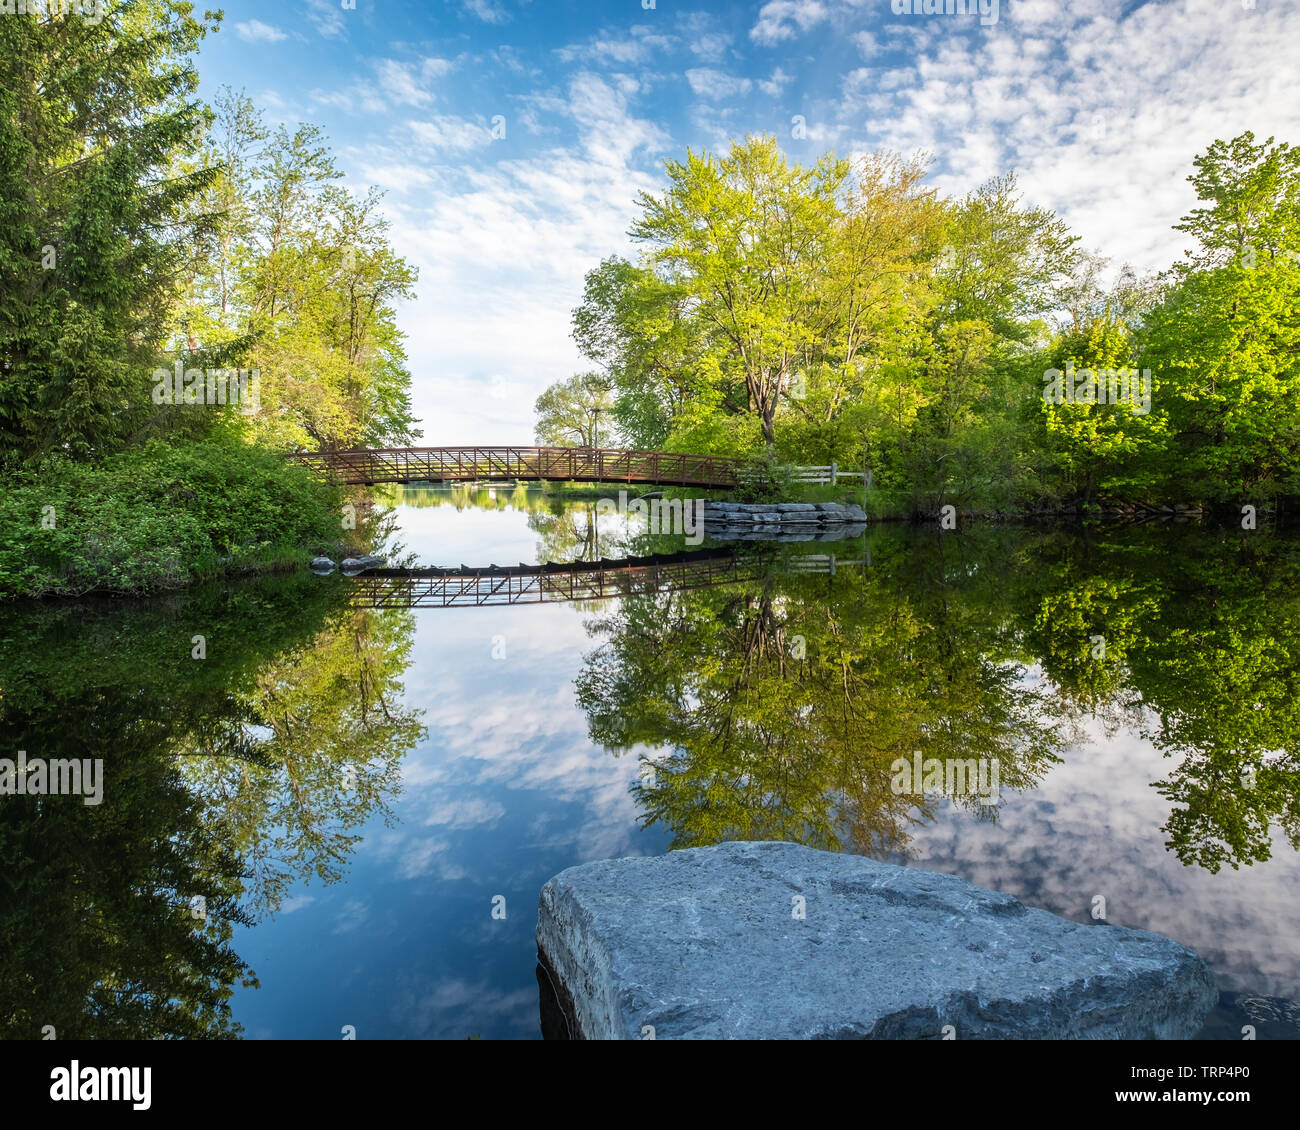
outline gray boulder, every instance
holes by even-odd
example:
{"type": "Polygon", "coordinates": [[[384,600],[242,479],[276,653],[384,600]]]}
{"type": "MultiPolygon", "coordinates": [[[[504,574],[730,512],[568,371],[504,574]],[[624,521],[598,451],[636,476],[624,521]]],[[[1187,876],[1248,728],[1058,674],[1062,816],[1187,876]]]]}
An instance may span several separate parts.
{"type": "Polygon", "coordinates": [[[1179,1039],[1194,1036],[1217,999],[1213,976],[1200,956],[1160,935],[1130,928],[1070,921],[955,877],[780,842],[739,842],[645,857],[592,862],[563,871],[542,887],[537,934],[539,954],[575,1037],[598,1039],[866,1038],[941,1039],[950,1025],[957,1039],[1179,1039]]]}
{"type": "Polygon", "coordinates": [[[868,515],[860,506],[853,504],[849,504],[844,506],[844,511],[846,520],[865,524],[868,520],[868,515]]]}
{"type": "Polygon", "coordinates": [[[807,513],[812,514],[817,511],[817,505],[810,503],[782,503],[776,505],[775,509],[783,514],[807,513]]]}
{"type": "Polygon", "coordinates": [[[385,562],[385,558],[369,555],[363,555],[359,557],[345,558],[341,563],[340,568],[343,575],[354,576],[373,568],[381,567],[385,562]]]}
{"type": "Polygon", "coordinates": [[[319,556],[312,559],[310,566],[312,571],[320,575],[327,575],[337,568],[333,560],[325,556],[319,556]]]}

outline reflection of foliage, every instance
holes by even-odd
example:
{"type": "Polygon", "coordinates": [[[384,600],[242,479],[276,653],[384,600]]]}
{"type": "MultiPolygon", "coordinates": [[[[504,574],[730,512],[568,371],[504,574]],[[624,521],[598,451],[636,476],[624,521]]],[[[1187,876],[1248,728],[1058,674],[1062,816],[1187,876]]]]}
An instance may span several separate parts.
{"type": "Polygon", "coordinates": [[[78,797],[0,798],[0,863],[7,883],[0,926],[0,1029],[30,1039],[52,1024],[60,1038],[151,1038],[237,1035],[228,1004],[235,983],[255,984],[251,972],[230,946],[234,924],[252,922],[249,910],[273,908],[290,876],[337,876],[352,840],[332,829],[356,826],[390,794],[401,754],[418,731],[414,718],[394,706],[397,675],[406,660],[410,619],[400,614],[342,613],[345,589],[337,580],[298,575],[142,603],[18,607],[0,615],[0,756],[103,758],[104,792],[101,806],[85,806],[78,797]],[[346,797],[325,783],[346,760],[356,767],[356,791],[346,797]],[[232,776],[247,786],[233,796],[195,793],[195,781],[225,782],[232,776]],[[206,636],[207,659],[191,659],[191,636],[206,636]],[[191,898],[206,901],[206,922],[191,915],[191,898]],[[275,867],[257,856],[259,846],[275,853],[275,867]]]}
{"type": "Polygon", "coordinates": [[[676,552],[687,547],[683,530],[668,531],[669,521],[661,519],[660,525],[666,532],[650,533],[645,515],[635,509],[636,494],[628,498],[629,513],[618,513],[611,498],[603,508],[597,501],[565,503],[557,499],[549,509],[532,511],[528,520],[529,527],[539,535],[537,551],[539,561],[615,560],[627,557],[676,552]]]}
{"type": "Polygon", "coordinates": [[[400,788],[400,758],[423,734],[415,713],[397,704],[398,678],[408,664],[413,620],[408,612],[355,610],[337,615],[306,645],[261,664],[252,687],[239,695],[244,720],[196,732],[184,743],[186,780],[207,797],[216,818],[251,869],[247,901],[258,912],[274,911],[292,882],[314,875],[327,883],[338,879],[357,835],[349,833],[376,812],[388,815],[388,801],[400,788]],[[270,730],[266,739],[249,738],[249,725],[270,730]]]}
{"type": "Polygon", "coordinates": [[[239,859],[205,822],[202,805],[190,796],[165,753],[166,721],[141,714],[141,696],[123,696],[113,688],[89,690],[79,701],[79,710],[58,717],[24,718],[5,710],[6,742],[52,757],[104,756],[106,781],[102,806],[88,807],[77,797],[0,799],[0,862],[8,888],[0,928],[0,1030],[15,1038],[38,1039],[45,1024],[54,1026],[58,1038],[220,1037],[236,1034],[228,1003],[235,981],[255,985],[251,972],[231,947],[232,923],[243,920],[235,905],[241,890],[239,859]],[[206,899],[207,925],[191,916],[190,898],[206,899]]]}
{"type": "Polygon", "coordinates": [[[1101,544],[1047,542],[1026,560],[1039,608],[1025,641],[1068,700],[1094,709],[1117,703],[1132,707],[1143,734],[1167,756],[1182,759],[1156,787],[1174,805],[1165,829],[1180,860],[1212,870],[1270,858],[1271,829],[1275,820],[1294,847],[1300,846],[1300,676],[1294,645],[1300,613],[1295,587],[1298,546],[1258,531],[1247,538],[1176,528],[1139,530],[1101,544]],[[1087,643],[1092,633],[1104,635],[1107,660],[1092,661],[1087,643]]]}
{"type": "Polygon", "coordinates": [[[391,505],[420,509],[452,507],[459,511],[466,509],[536,511],[550,507],[553,499],[536,484],[506,483],[485,486],[471,483],[454,483],[443,485],[408,484],[389,484],[376,489],[374,493],[378,499],[391,505]]]}
{"type": "MultiPolygon", "coordinates": [[[[528,513],[528,527],[538,535],[536,558],[539,562],[617,559],[633,555],[674,552],[683,548],[686,540],[680,533],[649,534],[644,515],[599,512],[597,498],[573,499],[522,484],[487,486],[472,484],[451,484],[444,486],[393,486],[383,495],[388,501],[415,508],[453,507],[457,509],[510,510],[528,513]]],[[[611,486],[598,489],[608,502],[617,504],[622,490],[630,507],[642,491],[611,486]]],[[[515,562],[494,562],[506,566],[515,562]]]]}
{"type": "Polygon", "coordinates": [[[868,853],[905,850],[912,799],[891,792],[889,767],[895,757],[998,758],[1003,788],[1031,787],[1089,714],[1111,735],[1121,723],[1135,728],[1177,764],[1155,786],[1170,802],[1169,845],[1183,862],[1212,870],[1267,859],[1274,827],[1300,848],[1300,673],[1294,651],[1300,608],[1294,585],[1300,548],[1258,532],[1246,540],[1182,527],[1131,530],[1097,542],[1067,534],[993,530],[927,540],[897,530],[873,535],[871,569],[821,578],[772,575],[760,582],[698,592],[632,598],[605,610],[590,628],[606,642],[590,656],[577,684],[593,739],[615,749],[667,748],[651,779],[636,790],[647,820],[672,827],[675,848],[739,838],[781,838],[868,853]]]}
{"type": "MultiPolygon", "coordinates": [[[[890,766],[897,757],[998,758],[1002,787],[1028,788],[1053,759],[1061,738],[1044,719],[1052,714],[1051,698],[1023,682],[1016,666],[985,654],[979,644],[996,626],[954,604],[941,586],[900,594],[884,575],[841,573],[835,577],[769,577],[765,582],[720,590],[630,599],[592,627],[609,641],[590,657],[577,687],[594,739],[614,748],[667,745],[673,752],[657,764],[653,782],[637,788],[648,822],[664,821],[675,830],[675,848],[736,839],[792,839],[818,847],[884,853],[906,849],[906,825],[914,808],[929,811],[919,797],[892,793],[890,766]]],[[[954,797],[955,802],[980,810],[974,797],[954,797]]]]}

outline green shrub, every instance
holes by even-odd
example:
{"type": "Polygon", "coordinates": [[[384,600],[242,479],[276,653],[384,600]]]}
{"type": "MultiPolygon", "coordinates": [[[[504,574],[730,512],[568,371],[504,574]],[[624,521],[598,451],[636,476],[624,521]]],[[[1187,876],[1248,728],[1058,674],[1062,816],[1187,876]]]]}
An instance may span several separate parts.
{"type": "Polygon", "coordinates": [[[340,491],[273,452],[221,434],[175,447],[158,440],[91,466],[57,458],[7,484],[0,498],[0,597],[92,592],[137,593],[179,588],[198,578],[229,572],[281,567],[295,555],[334,550],[339,540],[340,491]]]}

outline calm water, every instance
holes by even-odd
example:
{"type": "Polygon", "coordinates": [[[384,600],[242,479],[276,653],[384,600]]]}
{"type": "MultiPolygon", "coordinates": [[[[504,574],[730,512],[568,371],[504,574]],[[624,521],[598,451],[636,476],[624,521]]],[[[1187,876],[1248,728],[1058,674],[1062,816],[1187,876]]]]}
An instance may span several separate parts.
{"type": "MultiPolygon", "coordinates": [[[[539,1037],[533,937],[538,889],[556,871],[587,860],[743,839],[787,839],[953,873],[1081,922],[1104,897],[1107,922],[1158,930],[1198,950],[1213,966],[1225,998],[1205,1035],[1235,1039],[1248,1022],[1266,1039],[1300,1034],[1300,859],[1299,539],[1176,527],[1082,536],[1057,530],[986,527],[952,535],[884,527],[853,543],[792,545],[741,561],[731,582],[596,601],[477,607],[358,609],[351,581],[306,575],[204,589],[169,599],[0,608],[0,757],[104,759],[103,804],[67,797],[1,797],[0,1023],[14,1036],[213,1034],[232,1021],[250,1038],[394,1038],[539,1037]],[[997,758],[1002,796],[995,807],[971,797],[897,795],[890,763],[919,749],[927,757],[997,758]]],[[[422,563],[453,567],[599,559],[682,549],[682,542],[531,492],[409,489],[396,496],[397,539],[422,563]]]]}

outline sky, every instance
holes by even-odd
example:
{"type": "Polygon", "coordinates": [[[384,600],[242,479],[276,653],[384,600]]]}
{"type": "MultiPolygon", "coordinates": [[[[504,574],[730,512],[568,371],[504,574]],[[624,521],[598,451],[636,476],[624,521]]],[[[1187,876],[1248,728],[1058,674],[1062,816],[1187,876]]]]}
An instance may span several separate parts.
{"type": "Polygon", "coordinates": [[[933,186],[957,196],[996,175],[1015,170],[1026,201],[1058,212],[1087,247],[1142,271],[1166,268],[1187,244],[1171,226],[1193,206],[1192,159],[1212,141],[1244,132],[1300,144],[1300,0],[971,0],[972,14],[914,11],[910,0],[319,0],[224,0],[225,23],[203,45],[198,63],[205,97],[226,85],[250,95],[270,126],[308,122],[323,128],[353,189],[382,188],[394,249],[420,270],[416,299],[399,307],[425,445],[532,443],[534,399],[549,383],[589,368],[569,336],[585,273],[608,256],[636,254],[628,235],[638,192],[662,189],[664,162],[756,133],[775,134],[791,159],[808,164],[830,149],[845,157],[877,150],[931,154],[933,186]]]}

